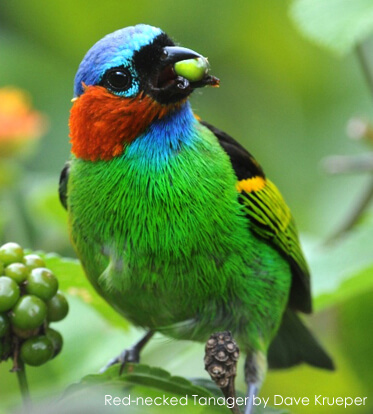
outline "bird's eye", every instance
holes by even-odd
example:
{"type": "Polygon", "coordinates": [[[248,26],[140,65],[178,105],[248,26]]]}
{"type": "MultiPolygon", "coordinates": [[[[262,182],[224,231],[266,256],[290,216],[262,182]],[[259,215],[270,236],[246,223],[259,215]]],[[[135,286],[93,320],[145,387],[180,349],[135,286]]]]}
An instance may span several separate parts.
{"type": "Polygon", "coordinates": [[[127,90],[130,86],[131,82],[131,76],[128,70],[121,68],[115,68],[117,69],[112,69],[107,72],[106,73],[103,80],[103,85],[110,89],[114,92],[123,92],[127,90]]]}

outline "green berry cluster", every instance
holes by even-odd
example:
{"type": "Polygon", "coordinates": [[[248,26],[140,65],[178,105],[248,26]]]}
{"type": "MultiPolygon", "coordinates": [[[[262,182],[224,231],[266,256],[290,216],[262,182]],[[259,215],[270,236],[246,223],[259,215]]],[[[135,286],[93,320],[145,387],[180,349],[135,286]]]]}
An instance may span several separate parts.
{"type": "Polygon", "coordinates": [[[40,256],[33,254],[25,255],[21,246],[11,242],[0,246],[0,362],[11,357],[14,361],[15,368],[17,368],[18,358],[28,365],[39,366],[58,355],[61,350],[63,342],[61,334],[48,326],[50,322],[57,322],[65,318],[68,312],[68,304],[66,298],[58,289],[58,280],[52,272],[46,268],[43,260],[40,256]]]}

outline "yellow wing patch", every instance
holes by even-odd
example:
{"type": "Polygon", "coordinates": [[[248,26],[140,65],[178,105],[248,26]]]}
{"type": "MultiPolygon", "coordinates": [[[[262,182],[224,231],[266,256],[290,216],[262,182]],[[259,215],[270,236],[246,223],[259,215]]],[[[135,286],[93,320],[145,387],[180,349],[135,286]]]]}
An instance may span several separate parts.
{"type": "Polygon", "coordinates": [[[259,176],[256,176],[251,178],[238,181],[236,185],[237,190],[240,194],[243,190],[244,191],[248,194],[254,191],[259,191],[265,187],[266,183],[265,179],[264,178],[259,176]]]}
{"type": "Polygon", "coordinates": [[[246,192],[240,195],[245,208],[251,221],[251,229],[258,235],[273,242],[283,253],[292,258],[299,268],[305,279],[309,278],[307,265],[303,256],[299,243],[296,227],[290,211],[281,194],[275,185],[270,180],[259,177],[254,177],[247,180],[242,180],[237,183],[237,187],[240,192],[246,192]],[[247,189],[243,186],[238,186],[244,182],[251,182],[247,189]]]}

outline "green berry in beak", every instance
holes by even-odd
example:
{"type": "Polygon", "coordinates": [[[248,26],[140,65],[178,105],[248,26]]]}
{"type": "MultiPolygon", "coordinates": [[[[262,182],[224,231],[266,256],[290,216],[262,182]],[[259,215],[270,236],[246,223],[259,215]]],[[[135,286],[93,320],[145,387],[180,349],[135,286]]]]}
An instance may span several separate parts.
{"type": "Polygon", "coordinates": [[[203,57],[199,57],[194,59],[188,59],[176,62],[174,68],[176,74],[185,78],[191,82],[197,82],[203,79],[205,75],[207,75],[209,68],[208,60],[203,57]]]}

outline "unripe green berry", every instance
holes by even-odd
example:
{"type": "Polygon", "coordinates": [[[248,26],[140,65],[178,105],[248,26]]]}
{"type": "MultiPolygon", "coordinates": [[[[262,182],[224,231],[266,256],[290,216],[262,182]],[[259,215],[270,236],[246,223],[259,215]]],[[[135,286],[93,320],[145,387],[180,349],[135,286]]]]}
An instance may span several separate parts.
{"type": "Polygon", "coordinates": [[[200,58],[188,59],[176,62],[174,68],[176,74],[185,78],[191,82],[196,82],[202,80],[204,76],[208,73],[208,69],[209,67],[207,59],[203,57],[198,57],[200,58]]]}
{"type": "Polygon", "coordinates": [[[35,254],[24,255],[24,259],[23,261],[29,270],[40,267],[44,267],[46,266],[44,260],[39,256],[35,254]]]}
{"type": "Polygon", "coordinates": [[[5,267],[3,263],[0,261],[0,276],[5,274],[3,273],[4,271],[4,267],[5,267]]]}
{"type": "Polygon", "coordinates": [[[17,328],[16,326],[12,326],[12,331],[18,338],[25,339],[38,335],[40,330],[40,327],[39,327],[32,329],[25,330],[17,328]]]}
{"type": "Polygon", "coordinates": [[[47,317],[48,321],[53,322],[57,322],[65,318],[68,313],[69,307],[68,303],[66,299],[66,298],[62,292],[58,291],[54,297],[46,303],[47,309],[47,317]]]}
{"type": "Polygon", "coordinates": [[[25,296],[21,297],[17,303],[14,307],[10,316],[11,322],[13,326],[17,328],[25,331],[34,329],[42,325],[46,317],[47,311],[46,304],[39,298],[30,294],[25,296]]]}
{"type": "Polygon", "coordinates": [[[45,363],[52,358],[54,352],[53,345],[50,339],[45,336],[36,336],[38,337],[31,338],[25,341],[22,345],[20,351],[20,356],[23,361],[27,364],[33,366],[39,366],[45,363]]]}
{"type": "Polygon", "coordinates": [[[62,348],[63,344],[63,339],[61,334],[57,331],[49,327],[46,331],[46,335],[47,337],[52,343],[54,351],[53,356],[52,358],[56,357],[60,352],[62,348]]]}
{"type": "Polygon", "coordinates": [[[29,271],[27,267],[22,263],[11,263],[6,267],[4,272],[6,276],[10,277],[12,279],[18,284],[19,284],[26,280],[27,276],[29,275],[29,271]]]}
{"type": "Polygon", "coordinates": [[[0,338],[4,337],[10,330],[10,324],[8,316],[4,314],[0,314],[0,338]]]}
{"type": "Polygon", "coordinates": [[[0,261],[5,265],[16,262],[22,262],[24,255],[23,249],[22,248],[19,244],[11,242],[5,244],[0,247],[0,261]]]}
{"type": "Polygon", "coordinates": [[[58,281],[54,275],[49,269],[45,268],[36,268],[32,270],[27,278],[26,291],[29,294],[37,296],[42,299],[46,301],[50,300],[56,293],[58,288],[58,281]]]}
{"type": "Polygon", "coordinates": [[[19,298],[20,294],[20,290],[18,285],[15,281],[10,278],[5,276],[0,276],[0,312],[5,312],[11,309],[15,304],[19,298]]]}

